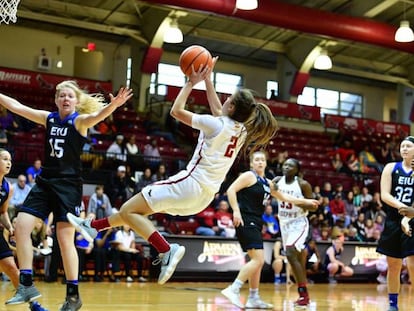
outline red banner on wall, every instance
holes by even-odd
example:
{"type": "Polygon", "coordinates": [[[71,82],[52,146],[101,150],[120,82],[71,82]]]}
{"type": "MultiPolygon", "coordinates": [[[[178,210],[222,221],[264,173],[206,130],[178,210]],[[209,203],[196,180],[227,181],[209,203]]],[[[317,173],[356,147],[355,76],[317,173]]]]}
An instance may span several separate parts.
{"type": "Polygon", "coordinates": [[[258,99],[258,101],[262,102],[268,105],[274,115],[279,116],[290,118],[320,122],[321,120],[320,109],[319,107],[302,105],[295,103],[283,101],[279,101],[263,99],[258,99]]]}
{"type": "Polygon", "coordinates": [[[406,124],[378,121],[369,119],[348,117],[341,116],[335,115],[325,115],[324,120],[324,126],[327,128],[340,129],[344,129],[350,131],[360,131],[365,133],[369,135],[376,133],[395,135],[402,137],[408,136],[410,132],[410,126],[406,124]]]}
{"type": "MultiPolygon", "coordinates": [[[[281,101],[269,100],[262,98],[256,98],[257,101],[268,105],[274,115],[282,117],[294,118],[320,122],[321,121],[320,112],[320,108],[311,106],[305,106],[294,103],[281,101]]],[[[207,97],[205,91],[201,90],[193,90],[188,99],[187,103],[192,104],[203,105],[208,106],[208,102],[207,97]]],[[[167,92],[166,99],[169,101],[174,101],[178,94],[181,88],[174,86],[167,86],[167,92]]],[[[224,102],[228,96],[232,94],[219,93],[218,95],[221,101],[224,102]]]]}
{"type": "Polygon", "coordinates": [[[0,67],[0,84],[14,86],[30,87],[33,89],[39,89],[50,90],[55,89],[57,84],[65,80],[75,80],[82,89],[84,89],[90,93],[101,93],[103,94],[112,92],[112,83],[94,80],[80,79],[72,77],[30,71],[15,69],[0,67]]]}

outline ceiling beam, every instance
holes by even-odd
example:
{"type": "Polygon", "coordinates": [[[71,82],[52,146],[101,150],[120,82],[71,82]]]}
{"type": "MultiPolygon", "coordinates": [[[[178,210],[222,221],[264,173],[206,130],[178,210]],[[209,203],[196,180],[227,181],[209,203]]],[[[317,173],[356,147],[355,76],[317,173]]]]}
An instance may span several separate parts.
{"type": "Polygon", "coordinates": [[[49,23],[90,30],[106,33],[129,37],[146,45],[149,45],[149,42],[143,37],[139,31],[126,28],[119,27],[81,21],[74,19],[65,18],[43,14],[21,10],[18,11],[18,16],[24,18],[43,22],[46,21],[49,23]]]}

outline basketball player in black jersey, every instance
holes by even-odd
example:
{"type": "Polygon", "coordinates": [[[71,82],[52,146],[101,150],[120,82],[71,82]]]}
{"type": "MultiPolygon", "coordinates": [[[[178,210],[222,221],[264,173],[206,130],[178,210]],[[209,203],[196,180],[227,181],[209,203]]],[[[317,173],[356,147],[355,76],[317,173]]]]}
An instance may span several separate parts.
{"type": "Polygon", "coordinates": [[[78,258],[74,242],[74,234],[75,230],[71,224],[67,222],[66,213],[72,213],[76,214],[81,202],[82,196],[81,162],[80,157],[87,135],[88,128],[92,127],[107,117],[132,97],[132,91],[127,88],[121,88],[116,96],[110,95],[110,104],[104,106],[104,96],[97,95],[91,96],[81,90],[75,81],[64,81],[56,86],[55,103],[58,111],[52,112],[34,109],[19,102],[12,98],[0,93],[0,104],[12,112],[36,123],[46,127],[44,163],[41,175],[37,177],[36,182],[22,206],[18,210],[16,226],[16,244],[20,273],[20,283],[15,294],[6,304],[18,304],[32,301],[41,296],[39,292],[33,284],[32,278],[33,254],[30,235],[38,218],[45,220],[52,211],[56,222],[57,236],[62,256],[66,279],[66,299],[59,311],[70,311],[79,310],[82,305],[78,289],[78,258]]]}
{"type": "Polygon", "coordinates": [[[403,160],[399,162],[391,162],[386,165],[381,175],[381,180],[380,184],[381,192],[381,199],[383,202],[383,207],[387,215],[385,221],[384,228],[378,243],[377,252],[386,255],[388,264],[387,281],[389,300],[389,307],[388,311],[394,311],[398,310],[398,296],[400,289],[400,277],[403,258],[406,258],[409,273],[410,277],[414,277],[414,238],[404,234],[401,227],[402,215],[407,216],[414,216],[413,210],[414,196],[413,186],[414,180],[412,173],[411,160],[414,155],[414,136],[408,136],[400,143],[400,154],[403,160]]]}
{"type": "MultiPolygon", "coordinates": [[[[9,216],[7,211],[8,207],[8,203],[13,194],[13,189],[10,183],[6,180],[5,175],[7,175],[10,171],[12,163],[11,162],[11,155],[7,150],[0,148],[0,221],[4,228],[10,232],[10,236],[14,234],[14,229],[10,221],[9,216]]],[[[19,272],[15,262],[13,254],[9,247],[9,246],[2,233],[0,236],[0,270],[7,275],[10,279],[14,287],[17,289],[19,282],[19,272]]]]}
{"type": "Polygon", "coordinates": [[[297,198],[281,192],[277,190],[277,185],[265,177],[265,169],[267,164],[266,155],[263,151],[257,151],[252,154],[250,160],[251,171],[244,172],[231,184],[227,191],[229,202],[233,210],[233,222],[236,227],[236,234],[243,250],[246,251],[250,259],[241,269],[235,281],[222,292],[232,303],[240,308],[269,309],[273,309],[272,305],[262,301],[259,295],[260,274],[264,263],[264,256],[262,232],[263,222],[262,217],[266,205],[271,195],[280,200],[294,204],[301,205],[305,205],[317,207],[319,203],[317,200],[301,198],[297,198]],[[247,280],[249,283],[249,295],[245,306],[240,299],[240,289],[247,280]]]}

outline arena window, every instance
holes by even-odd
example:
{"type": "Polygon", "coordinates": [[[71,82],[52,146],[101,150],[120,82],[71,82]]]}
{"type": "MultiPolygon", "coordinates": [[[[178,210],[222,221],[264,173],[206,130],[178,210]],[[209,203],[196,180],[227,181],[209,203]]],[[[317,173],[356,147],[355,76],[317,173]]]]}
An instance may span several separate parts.
{"type": "Polygon", "coordinates": [[[327,114],[331,114],[345,116],[359,117],[363,117],[363,97],[358,94],[349,93],[326,89],[309,87],[305,87],[303,92],[298,98],[298,103],[302,105],[312,106],[316,106],[321,108],[321,115],[327,114]]]}

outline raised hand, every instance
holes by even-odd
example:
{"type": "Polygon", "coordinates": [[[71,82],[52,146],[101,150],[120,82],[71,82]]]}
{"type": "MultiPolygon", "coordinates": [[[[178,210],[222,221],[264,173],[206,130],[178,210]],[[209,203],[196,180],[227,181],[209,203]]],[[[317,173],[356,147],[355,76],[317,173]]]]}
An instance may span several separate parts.
{"type": "Polygon", "coordinates": [[[131,98],[132,98],[133,94],[132,89],[125,87],[121,87],[116,96],[112,96],[114,95],[111,93],[109,95],[111,104],[116,106],[119,107],[121,106],[131,98]]]}

